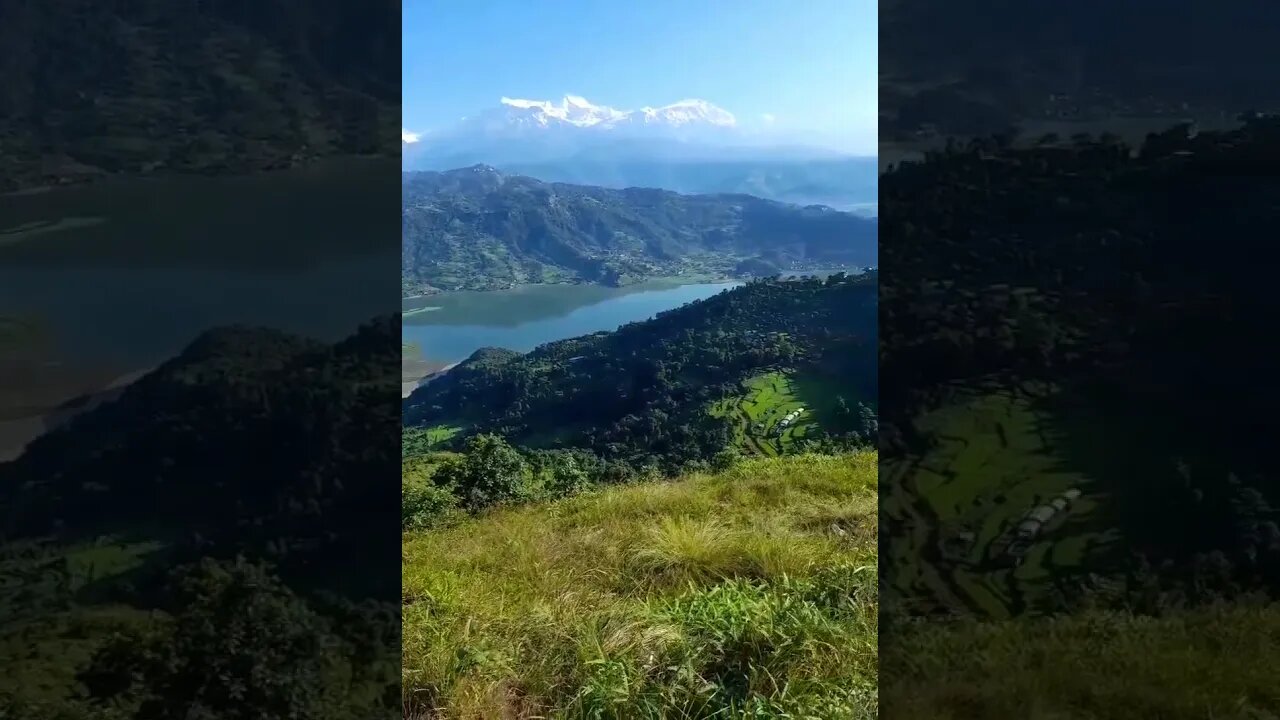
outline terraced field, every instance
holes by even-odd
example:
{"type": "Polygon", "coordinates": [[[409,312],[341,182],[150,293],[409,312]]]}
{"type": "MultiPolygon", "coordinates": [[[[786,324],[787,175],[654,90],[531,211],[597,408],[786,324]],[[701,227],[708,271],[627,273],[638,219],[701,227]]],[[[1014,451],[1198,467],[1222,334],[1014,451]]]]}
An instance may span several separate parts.
{"type": "MultiPolygon", "coordinates": [[[[841,388],[823,378],[786,371],[773,371],[756,376],[743,382],[743,395],[716,402],[711,409],[713,416],[731,418],[738,444],[748,453],[766,456],[774,456],[790,452],[801,441],[817,434],[824,426],[831,424],[837,396],[841,395],[841,388]]],[[[843,395],[852,401],[852,393],[846,390],[843,395]]]]}
{"type": "Polygon", "coordinates": [[[1070,591],[1087,577],[1084,568],[1096,569],[1101,563],[1099,554],[1119,538],[1099,511],[1109,496],[1098,484],[1077,469],[1067,467],[1056,450],[1057,434],[1042,402],[1044,388],[1027,388],[1025,392],[977,391],[960,396],[952,405],[929,416],[922,424],[939,442],[929,454],[905,462],[882,465],[881,520],[891,533],[888,558],[890,586],[895,594],[921,610],[962,610],[999,618],[1053,607],[1059,595],[1070,591]],[[1016,566],[1004,552],[1014,528],[1030,511],[1075,488],[1082,495],[1044,525],[1016,566]]]}
{"type": "Polygon", "coordinates": [[[448,441],[466,429],[463,425],[438,424],[423,428],[411,428],[405,432],[403,444],[404,452],[406,456],[437,450],[448,441]]]}

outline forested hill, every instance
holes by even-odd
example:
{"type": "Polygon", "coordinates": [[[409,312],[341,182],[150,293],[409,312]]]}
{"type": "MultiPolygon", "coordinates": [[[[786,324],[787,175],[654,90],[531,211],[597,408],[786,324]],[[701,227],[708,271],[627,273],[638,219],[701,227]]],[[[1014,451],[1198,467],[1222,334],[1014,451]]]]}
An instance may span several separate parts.
{"type": "Polygon", "coordinates": [[[399,324],[384,318],[336,345],[313,342],[269,330],[233,328],[207,332],[180,355],[131,385],[120,395],[36,440],[18,460],[0,465],[0,615],[13,620],[0,630],[0,656],[13,671],[0,678],[0,705],[14,717],[91,717],[110,707],[109,717],[394,717],[399,711],[400,616],[394,604],[401,575],[370,559],[395,557],[400,530],[387,521],[400,501],[397,388],[399,367],[399,324]]]}
{"type": "Polygon", "coordinates": [[[414,291],[481,289],[540,282],[591,282],[620,285],[650,277],[704,272],[733,273],[746,261],[753,275],[763,276],[790,268],[876,265],[876,221],[821,206],[795,206],[743,195],[686,195],[650,188],[613,189],[553,183],[507,174],[483,165],[453,171],[405,173],[403,185],[403,247],[405,288],[414,291]]]}
{"type": "Polygon", "coordinates": [[[290,0],[187,2],[156,0],[104,3],[81,0],[4,0],[0,10],[0,190],[41,184],[87,180],[105,173],[161,172],[240,172],[284,166],[318,155],[396,153],[399,121],[399,2],[305,4],[290,0]]]}
{"type": "MultiPolygon", "coordinates": [[[[895,269],[882,283],[881,392],[885,400],[880,457],[891,467],[948,467],[927,456],[944,435],[969,441],[980,423],[952,419],[985,412],[962,393],[1011,398],[1036,411],[1036,437],[1050,438],[1054,471],[1028,471],[1030,451],[1004,462],[1020,480],[1072,471],[1106,492],[1106,504],[1087,531],[1118,529],[1126,546],[1141,551],[1143,563],[1126,566],[1106,555],[1079,566],[1093,572],[1098,565],[1151,574],[1167,586],[1148,595],[1146,580],[1134,582],[1133,604],[1148,609],[1261,589],[1280,596],[1280,537],[1273,508],[1280,497],[1280,466],[1269,429],[1280,395],[1269,354],[1258,350],[1279,315],[1273,268],[1257,254],[1275,232],[1275,208],[1280,205],[1280,117],[1250,115],[1235,130],[1192,133],[1186,124],[1149,136],[1136,152],[1111,138],[1079,139],[1072,148],[1012,148],[981,140],[927,155],[922,163],[905,163],[882,178],[886,262],[895,269]]],[[[914,555],[905,565],[883,556],[883,575],[912,589],[919,572],[914,555]]],[[[896,539],[913,533],[900,523],[896,539]]]]}
{"type": "MultiPolygon", "coordinates": [[[[765,372],[781,371],[812,380],[813,398],[801,398],[811,407],[843,397],[845,406],[874,405],[876,396],[877,273],[855,276],[835,275],[826,279],[760,280],[614,331],[551,343],[524,355],[498,350],[481,350],[443,377],[415,391],[405,402],[405,424],[454,434],[454,442],[469,434],[492,432],[529,448],[575,448],[637,468],[648,466],[671,469],[706,460],[734,445],[735,429],[731,417],[711,413],[712,404],[744,394],[744,382],[765,372]]],[[[847,439],[863,429],[853,411],[832,411],[823,429],[825,440],[847,439]]]]}
{"type": "Polygon", "coordinates": [[[359,542],[357,533],[343,534],[340,525],[362,522],[360,508],[392,505],[395,490],[344,481],[353,471],[368,472],[382,461],[386,477],[394,474],[398,459],[386,436],[399,430],[392,393],[399,374],[398,326],[384,318],[334,346],[265,329],[230,328],[207,331],[178,356],[126,388],[120,397],[35,440],[18,460],[0,466],[0,533],[9,538],[43,535],[63,526],[106,532],[139,527],[178,529],[180,534],[200,533],[204,544],[233,541],[252,554],[283,538],[341,537],[359,542]]]}

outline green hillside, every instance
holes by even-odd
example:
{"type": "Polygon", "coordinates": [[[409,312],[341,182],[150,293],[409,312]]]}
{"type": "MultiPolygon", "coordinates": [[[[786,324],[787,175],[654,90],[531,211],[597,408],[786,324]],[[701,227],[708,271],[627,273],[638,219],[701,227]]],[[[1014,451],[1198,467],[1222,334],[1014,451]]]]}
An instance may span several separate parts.
{"type": "Polygon", "coordinates": [[[319,156],[394,152],[400,118],[398,44],[400,5],[391,2],[318,4],[276,0],[253,3],[149,0],[105,4],[70,0],[9,0],[0,9],[0,75],[7,79],[0,93],[0,191],[40,185],[84,181],[115,173],[239,173],[290,166],[319,156]]]}
{"type": "Polygon", "coordinates": [[[616,189],[542,182],[528,177],[505,175],[487,166],[477,166],[445,172],[406,173],[403,182],[403,221],[404,291],[408,294],[446,290],[485,290],[535,283],[584,282],[625,286],[648,278],[713,274],[769,275],[796,267],[821,268],[876,265],[876,221],[822,207],[799,207],[743,195],[685,195],[649,188],[616,189]]]}
{"type": "Polygon", "coordinates": [[[876,273],[855,276],[756,282],[619,329],[548,344],[526,354],[482,349],[441,378],[416,391],[405,401],[405,425],[448,442],[443,447],[458,447],[476,433],[496,433],[513,444],[532,450],[581,450],[637,473],[653,468],[672,473],[692,463],[707,463],[728,448],[754,454],[772,454],[825,443],[855,445],[874,435],[875,379],[876,273]],[[810,408],[780,438],[773,434],[777,418],[763,415],[800,406],[810,408]]]}
{"type": "Polygon", "coordinates": [[[921,162],[903,164],[882,178],[884,261],[895,269],[882,282],[881,366],[884,370],[881,493],[882,601],[887,617],[912,618],[898,627],[886,619],[884,705],[897,717],[985,718],[1274,717],[1280,701],[1254,668],[1272,666],[1280,560],[1275,451],[1267,427],[1278,397],[1266,357],[1255,350],[1277,313],[1268,268],[1244,260],[1274,223],[1256,208],[1274,206],[1280,186],[1263,168],[1280,149],[1280,120],[1252,115],[1231,131],[1195,131],[1183,124],[1150,136],[1135,153],[1114,138],[1076,138],[1071,146],[1019,148],[984,139],[928,154],[921,162]]]}
{"type": "Polygon", "coordinates": [[[444,527],[404,535],[404,633],[403,686],[407,716],[417,718],[826,718],[873,718],[877,709],[876,454],[870,452],[843,456],[806,455],[745,461],[717,474],[696,473],[672,482],[651,482],[590,492],[563,500],[494,511],[444,527]]]}
{"type": "Polygon", "coordinates": [[[127,387],[121,395],[35,440],[20,458],[0,465],[0,613],[0,660],[14,670],[0,677],[0,717],[29,718],[265,717],[385,717],[398,710],[393,697],[399,625],[394,614],[395,576],[379,575],[369,558],[395,558],[397,530],[386,514],[398,501],[396,435],[399,426],[394,391],[399,364],[398,325],[384,318],[339,343],[327,344],[263,329],[233,328],[207,331],[179,355],[127,387]]]}

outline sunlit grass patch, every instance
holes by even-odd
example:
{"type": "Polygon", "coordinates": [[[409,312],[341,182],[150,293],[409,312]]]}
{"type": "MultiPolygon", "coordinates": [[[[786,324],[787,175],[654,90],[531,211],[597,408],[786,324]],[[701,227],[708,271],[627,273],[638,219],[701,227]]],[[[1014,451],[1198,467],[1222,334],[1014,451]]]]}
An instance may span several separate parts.
{"type": "Polygon", "coordinates": [[[407,709],[421,716],[456,718],[548,717],[603,718],[874,717],[876,672],[875,454],[840,457],[808,456],[751,460],[721,474],[691,476],[676,482],[617,487],[551,503],[497,511],[442,529],[407,534],[404,549],[404,684],[407,709]]]}

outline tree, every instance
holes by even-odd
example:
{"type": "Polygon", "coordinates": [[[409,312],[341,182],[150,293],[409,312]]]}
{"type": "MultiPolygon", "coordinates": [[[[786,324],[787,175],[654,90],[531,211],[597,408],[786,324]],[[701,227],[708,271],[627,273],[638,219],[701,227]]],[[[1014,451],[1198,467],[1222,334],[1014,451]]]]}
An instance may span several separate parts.
{"type": "Polygon", "coordinates": [[[835,415],[841,423],[852,422],[854,415],[844,396],[837,396],[835,404],[835,415]]]}
{"type": "Polygon", "coordinates": [[[741,460],[742,454],[740,450],[735,447],[727,447],[715,454],[710,461],[710,467],[718,471],[723,471],[732,467],[741,460]]]}
{"type": "Polygon", "coordinates": [[[454,512],[459,500],[449,489],[436,485],[429,479],[412,479],[405,476],[401,502],[402,516],[402,529],[407,530],[419,530],[428,529],[446,521],[454,512]]]}
{"type": "Polygon", "coordinates": [[[585,490],[592,482],[586,464],[569,451],[553,451],[543,456],[540,460],[542,464],[543,484],[547,492],[554,496],[568,496],[585,490]]]}
{"type": "Polygon", "coordinates": [[[345,643],[332,630],[328,620],[318,614],[263,566],[241,560],[220,562],[208,559],[173,571],[164,599],[170,618],[144,628],[116,635],[97,652],[80,678],[96,702],[130,708],[126,715],[141,720],[173,718],[248,720],[268,717],[319,720],[351,716],[360,710],[349,706],[352,672],[345,643]]]}
{"type": "Polygon", "coordinates": [[[492,505],[527,500],[533,494],[530,481],[530,470],[524,458],[499,435],[481,434],[468,439],[463,457],[443,463],[435,475],[435,483],[452,489],[468,509],[475,510],[492,505]]]}
{"type": "Polygon", "coordinates": [[[875,411],[865,404],[858,402],[857,409],[858,424],[857,431],[866,441],[874,443],[878,437],[879,431],[879,423],[875,411]]]}

